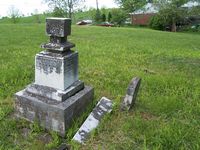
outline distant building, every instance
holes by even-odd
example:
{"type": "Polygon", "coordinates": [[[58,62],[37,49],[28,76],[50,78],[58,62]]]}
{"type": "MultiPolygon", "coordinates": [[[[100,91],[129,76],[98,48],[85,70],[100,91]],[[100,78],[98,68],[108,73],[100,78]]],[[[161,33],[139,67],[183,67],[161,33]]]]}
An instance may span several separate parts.
{"type": "Polygon", "coordinates": [[[158,11],[159,11],[157,6],[152,3],[148,3],[140,9],[135,11],[132,13],[130,13],[133,26],[134,25],[148,25],[149,21],[150,21],[151,17],[158,13],[158,11]]]}
{"type": "MultiPolygon", "coordinates": [[[[159,12],[159,8],[154,4],[150,2],[149,2],[140,9],[135,11],[131,13],[130,12],[131,17],[131,21],[133,25],[148,25],[149,22],[152,16],[153,16],[159,12]]],[[[197,2],[190,1],[181,6],[183,8],[189,9],[195,7],[200,7],[200,3],[198,2],[197,2]]]]}

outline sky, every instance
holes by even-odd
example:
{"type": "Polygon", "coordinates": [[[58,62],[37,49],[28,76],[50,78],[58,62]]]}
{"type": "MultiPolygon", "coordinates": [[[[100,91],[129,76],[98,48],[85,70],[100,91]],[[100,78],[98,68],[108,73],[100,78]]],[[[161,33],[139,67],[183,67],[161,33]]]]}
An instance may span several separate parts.
{"type": "MultiPolygon", "coordinates": [[[[25,16],[29,15],[34,12],[35,12],[36,9],[41,13],[47,10],[48,10],[48,8],[47,4],[44,3],[43,0],[0,0],[0,17],[7,16],[9,11],[9,8],[13,6],[18,9],[19,9],[20,13],[20,14],[24,14],[25,16]]],[[[118,7],[117,6],[114,2],[114,0],[98,0],[99,2],[99,8],[104,7],[110,8],[114,7],[118,7]]],[[[85,4],[87,8],[94,7],[96,7],[96,0],[86,0],[85,4]]]]}

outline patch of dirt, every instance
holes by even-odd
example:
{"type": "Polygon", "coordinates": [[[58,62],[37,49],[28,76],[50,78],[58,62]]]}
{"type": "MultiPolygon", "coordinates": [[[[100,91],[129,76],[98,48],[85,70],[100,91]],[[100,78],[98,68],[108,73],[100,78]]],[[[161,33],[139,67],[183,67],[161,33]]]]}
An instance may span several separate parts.
{"type": "Polygon", "coordinates": [[[146,68],[142,70],[147,74],[150,74],[155,75],[157,73],[154,71],[146,68]]]}
{"type": "Polygon", "coordinates": [[[149,113],[143,112],[140,113],[142,118],[145,120],[153,120],[157,119],[157,117],[149,113]]]}

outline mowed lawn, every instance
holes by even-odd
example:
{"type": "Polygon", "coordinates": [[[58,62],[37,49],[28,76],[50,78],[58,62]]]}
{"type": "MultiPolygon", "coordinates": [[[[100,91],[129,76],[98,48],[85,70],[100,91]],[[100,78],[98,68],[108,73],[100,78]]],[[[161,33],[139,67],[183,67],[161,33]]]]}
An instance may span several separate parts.
{"type": "MultiPolygon", "coordinates": [[[[76,48],[79,53],[79,74],[81,80],[95,88],[95,97],[94,101],[97,102],[103,95],[115,101],[115,106],[112,114],[106,117],[99,128],[93,133],[86,146],[79,147],[79,145],[73,143],[75,149],[122,149],[191,149],[200,149],[200,34],[178,33],[174,33],[155,31],[147,29],[121,28],[87,27],[72,26],[72,35],[68,38],[71,42],[76,43],[76,48]],[[125,95],[127,87],[131,79],[136,76],[142,77],[142,82],[137,101],[133,111],[121,113],[119,109],[121,98],[125,95]]],[[[67,134],[66,139],[62,139],[52,132],[50,134],[52,140],[49,143],[45,137],[46,133],[43,129],[39,128],[37,124],[30,124],[25,121],[13,119],[13,94],[22,89],[27,85],[34,81],[34,58],[35,54],[41,51],[40,44],[49,40],[45,33],[45,25],[30,24],[12,25],[0,24],[0,129],[0,149],[49,149],[58,145],[62,142],[72,143],[68,139],[71,139],[78,128],[81,121],[75,123],[74,127],[67,134]]]]}

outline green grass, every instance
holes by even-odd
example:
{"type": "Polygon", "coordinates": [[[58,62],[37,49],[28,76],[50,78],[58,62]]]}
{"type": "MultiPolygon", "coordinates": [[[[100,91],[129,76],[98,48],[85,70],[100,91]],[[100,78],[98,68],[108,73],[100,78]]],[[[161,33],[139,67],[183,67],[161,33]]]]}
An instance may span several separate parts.
{"type": "MultiPolygon", "coordinates": [[[[95,88],[95,101],[99,100],[103,95],[115,101],[116,105],[111,115],[106,118],[98,129],[93,133],[86,146],[82,146],[81,149],[182,149],[200,149],[200,77],[199,79],[200,71],[200,34],[195,34],[160,32],[147,29],[121,28],[83,27],[73,26],[72,31],[72,36],[68,39],[76,44],[76,48],[79,52],[79,65],[80,79],[95,88]],[[142,77],[142,82],[137,101],[133,111],[129,112],[120,112],[119,107],[121,99],[125,94],[129,81],[136,76],[142,77]]],[[[61,139],[54,133],[49,133],[52,137],[52,142],[45,145],[43,141],[39,140],[40,135],[45,134],[45,131],[41,129],[35,124],[32,125],[22,120],[14,120],[12,116],[13,108],[13,94],[23,88],[34,80],[34,55],[42,50],[38,46],[49,39],[45,35],[45,28],[44,24],[37,25],[25,24],[17,24],[15,25],[0,25],[0,131],[0,149],[47,149],[57,146],[62,142],[72,143],[76,148],[80,146],[69,141],[77,129],[79,124],[84,118],[83,116],[68,133],[67,139],[61,139]],[[25,137],[21,134],[24,128],[30,129],[30,134],[25,137]]]]}

